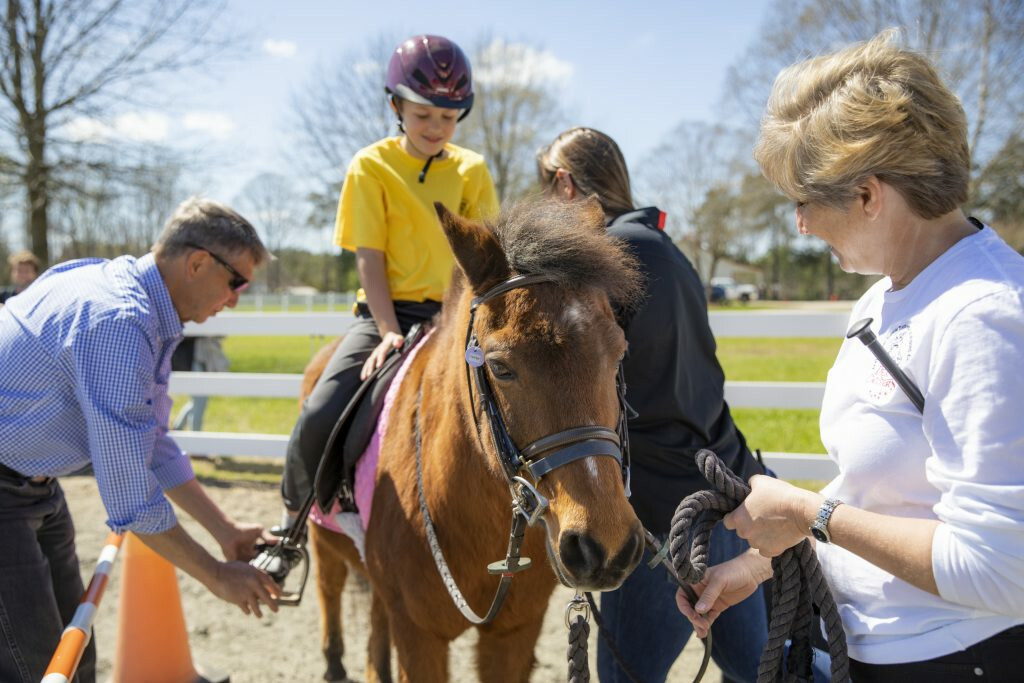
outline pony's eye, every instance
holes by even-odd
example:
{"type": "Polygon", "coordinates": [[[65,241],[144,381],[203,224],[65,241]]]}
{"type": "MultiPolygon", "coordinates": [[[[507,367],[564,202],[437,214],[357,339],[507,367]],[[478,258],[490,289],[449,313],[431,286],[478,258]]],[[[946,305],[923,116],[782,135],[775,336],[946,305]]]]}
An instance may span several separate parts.
{"type": "Polygon", "coordinates": [[[495,378],[499,380],[511,380],[515,378],[515,374],[508,366],[501,362],[496,360],[488,360],[487,363],[488,367],[495,378]]]}

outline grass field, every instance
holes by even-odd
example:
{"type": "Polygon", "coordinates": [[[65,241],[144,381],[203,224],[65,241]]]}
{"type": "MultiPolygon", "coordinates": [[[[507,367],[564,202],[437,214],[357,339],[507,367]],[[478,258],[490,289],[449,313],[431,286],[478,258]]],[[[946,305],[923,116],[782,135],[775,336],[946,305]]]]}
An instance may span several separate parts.
{"type": "MultiPolygon", "coordinates": [[[[839,347],[840,340],[829,338],[820,339],[730,338],[719,340],[719,358],[728,379],[755,381],[823,381],[839,347]]],[[[771,410],[735,408],[732,415],[752,447],[767,451],[824,453],[818,434],[818,410],[771,410]]],[[[330,340],[318,337],[227,337],[223,344],[233,372],[300,373],[313,353],[330,340]]],[[[289,434],[298,414],[298,402],[291,399],[269,399],[212,397],[205,416],[204,428],[211,431],[268,433],[289,434]]],[[[184,396],[176,396],[173,416],[188,399],[184,396]]]]}

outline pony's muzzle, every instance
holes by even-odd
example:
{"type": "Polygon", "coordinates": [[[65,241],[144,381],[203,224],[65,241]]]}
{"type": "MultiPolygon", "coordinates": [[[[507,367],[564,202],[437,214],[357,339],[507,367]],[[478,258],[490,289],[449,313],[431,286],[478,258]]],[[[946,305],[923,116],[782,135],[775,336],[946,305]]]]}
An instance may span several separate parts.
{"type": "Polygon", "coordinates": [[[638,521],[634,530],[626,538],[622,546],[609,553],[607,549],[590,534],[573,530],[567,530],[561,534],[558,547],[560,563],[571,581],[577,587],[592,590],[608,590],[617,588],[638,564],[642,556],[644,545],[641,527],[638,521]]]}

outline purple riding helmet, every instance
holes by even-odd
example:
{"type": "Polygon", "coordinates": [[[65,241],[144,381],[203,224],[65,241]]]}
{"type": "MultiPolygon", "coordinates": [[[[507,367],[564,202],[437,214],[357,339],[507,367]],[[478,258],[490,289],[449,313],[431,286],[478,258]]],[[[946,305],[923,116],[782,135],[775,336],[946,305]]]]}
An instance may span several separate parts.
{"type": "Polygon", "coordinates": [[[387,71],[386,90],[392,96],[420,104],[452,109],[462,109],[460,121],[468,115],[473,103],[472,75],[469,61],[458,45],[446,38],[434,35],[418,35],[404,41],[397,47],[390,60],[387,71]]]}

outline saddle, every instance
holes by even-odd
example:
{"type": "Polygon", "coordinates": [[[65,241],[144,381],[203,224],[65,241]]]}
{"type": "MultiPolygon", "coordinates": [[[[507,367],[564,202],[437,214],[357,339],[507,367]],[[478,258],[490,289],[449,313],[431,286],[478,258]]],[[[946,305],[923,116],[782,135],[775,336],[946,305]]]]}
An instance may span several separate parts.
{"type": "Polygon", "coordinates": [[[317,502],[322,510],[329,510],[336,498],[343,512],[357,512],[354,496],[355,471],[358,460],[365,451],[373,435],[388,390],[408,352],[415,347],[426,331],[426,327],[420,322],[411,327],[401,348],[391,352],[380,367],[372,375],[362,382],[340,415],[332,431],[320,460],[314,480],[314,491],[317,502]]]}

